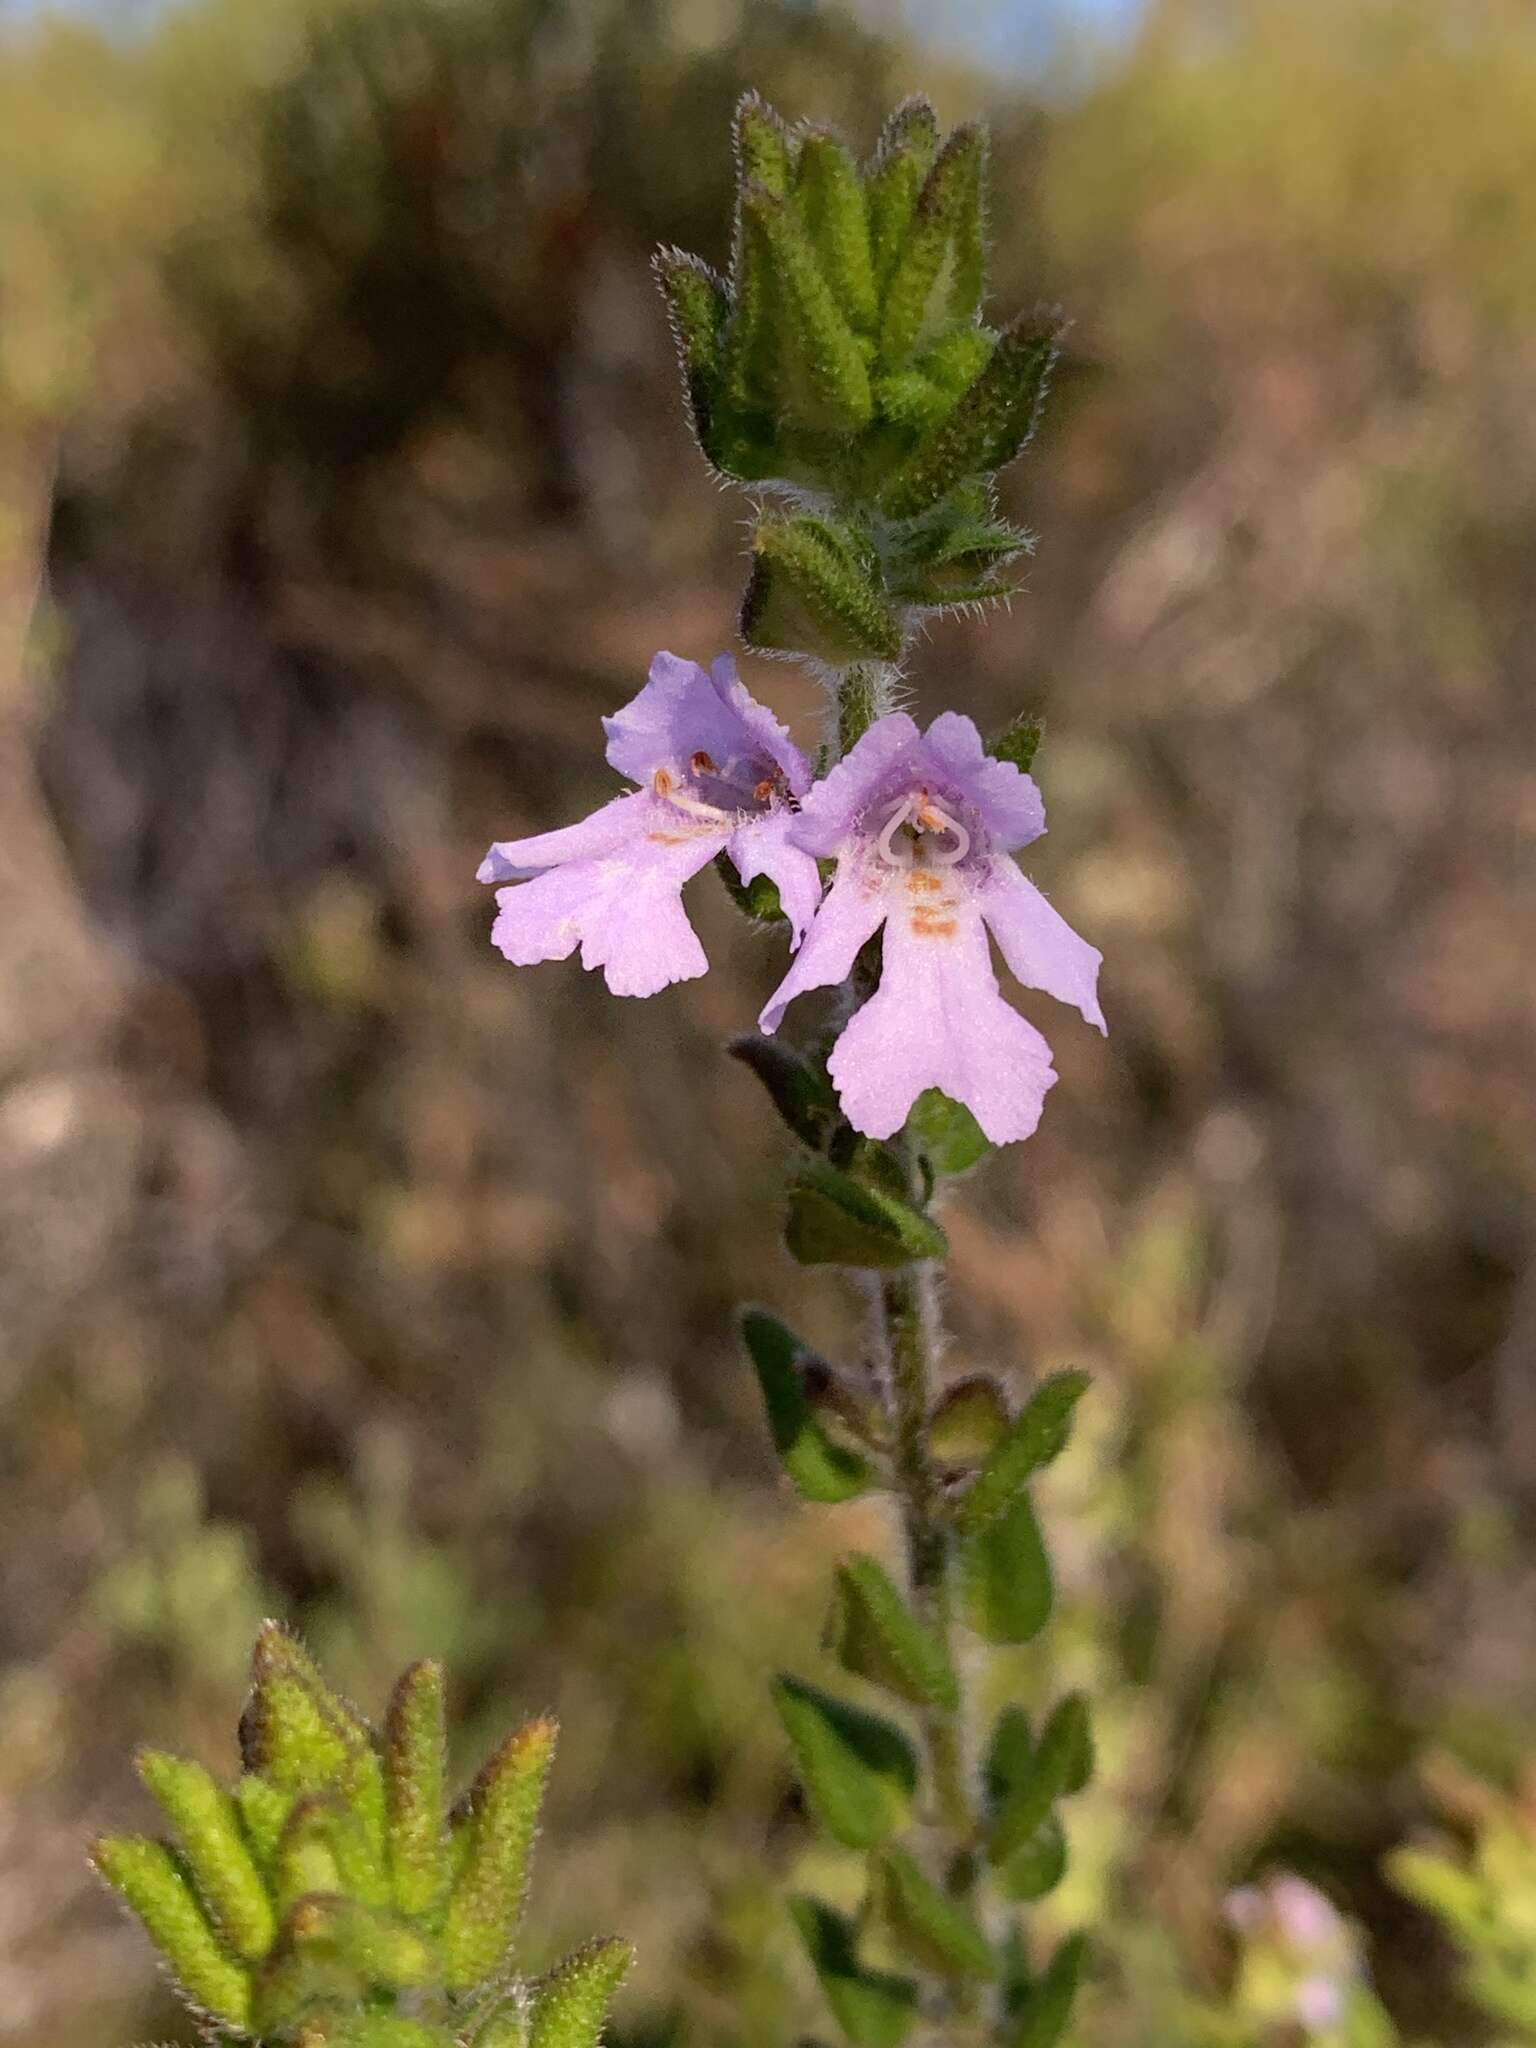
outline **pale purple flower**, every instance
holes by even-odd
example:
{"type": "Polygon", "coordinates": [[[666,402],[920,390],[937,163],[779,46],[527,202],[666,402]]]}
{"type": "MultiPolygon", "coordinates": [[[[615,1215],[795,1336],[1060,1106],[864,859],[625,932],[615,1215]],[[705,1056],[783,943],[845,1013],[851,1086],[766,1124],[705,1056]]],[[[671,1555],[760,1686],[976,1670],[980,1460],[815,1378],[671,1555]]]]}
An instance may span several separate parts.
{"type": "Polygon", "coordinates": [[[811,782],[808,764],[779,721],[746,691],[729,656],[719,656],[709,671],[665,651],[652,661],[647,684],[623,710],[604,720],[609,765],[637,786],[572,826],[492,846],[477,875],[482,882],[515,884],[498,890],[492,941],[517,966],[567,958],[579,945],[584,968],[601,968],[613,994],[644,996],[706,972],[707,959],[681,904],[682,887],[723,849],[745,884],[761,874],[775,882],[796,943],[804,935],[822,888],[813,856],[787,839],[796,800],[811,782]]]}
{"type": "Polygon", "coordinates": [[[1029,775],[986,754],[974,723],[960,714],[944,713],[923,734],[904,712],[879,720],[811,792],[788,830],[792,845],[837,860],[836,877],[784,979],[761,1015],[762,1029],[774,1031],[796,995],[845,980],[863,944],[884,926],[881,984],[842,1030],[828,1065],[849,1122],[869,1137],[887,1138],[901,1128],[916,1098],[930,1086],[967,1105],[990,1140],[1000,1143],[1031,1135],[1055,1075],[1047,1042],[1002,996],[992,968],[988,931],[1017,979],[1076,1006],[1088,1021],[1105,1029],[1095,990],[1100,953],[1076,935],[1009,856],[1045,831],[1041,794],[1029,775]]]}

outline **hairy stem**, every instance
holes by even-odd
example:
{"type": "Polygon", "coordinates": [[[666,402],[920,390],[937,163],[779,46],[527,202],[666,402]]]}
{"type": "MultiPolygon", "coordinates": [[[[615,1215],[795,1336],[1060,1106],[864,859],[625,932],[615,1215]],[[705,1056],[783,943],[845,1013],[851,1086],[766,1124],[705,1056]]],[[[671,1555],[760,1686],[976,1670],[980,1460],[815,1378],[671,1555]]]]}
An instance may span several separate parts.
{"type": "Polygon", "coordinates": [[[898,671],[897,665],[881,662],[868,662],[853,665],[842,673],[837,693],[836,750],[839,756],[848,752],[869,727],[893,708],[898,671]]]}
{"type": "MultiPolygon", "coordinates": [[[[927,1418],[932,1399],[938,1335],[933,1269],[913,1266],[882,1277],[880,1306],[887,1353],[895,1484],[902,1506],[908,1580],[914,1611],[953,1654],[949,1561],[950,1543],[939,1480],[928,1452],[927,1418]]],[[[933,1775],[937,1820],[944,1836],[945,1880],[959,1897],[973,1892],[979,1820],[969,1783],[963,1678],[959,1709],[929,1708],[924,1716],[923,1731],[933,1775]]]]}

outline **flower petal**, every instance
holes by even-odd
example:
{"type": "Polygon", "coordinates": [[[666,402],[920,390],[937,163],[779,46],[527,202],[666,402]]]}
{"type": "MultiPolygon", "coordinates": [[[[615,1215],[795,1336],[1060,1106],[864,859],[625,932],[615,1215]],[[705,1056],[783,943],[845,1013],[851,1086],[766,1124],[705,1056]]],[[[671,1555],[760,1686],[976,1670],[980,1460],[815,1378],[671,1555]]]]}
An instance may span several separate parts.
{"type": "Polygon", "coordinates": [[[631,850],[568,863],[497,892],[498,913],[491,940],[509,961],[519,966],[566,958],[580,945],[583,967],[603,969],[608,988],[616,995],[649,996],[672,983],[698,977],[707,970],[707,959],[681,904],[681,888],[722,847],[724,832],[650,832],[631,850]]]}
{"type": "Polygon", "coordinates": [[[733,656],[724,653],[711,664],[710,680],[721,702],[739,721],[749,749],[767,755],[780,769],[792,794],[797,798],[805,794],[811,781],[810,763],[790,736],[787,727],[765,706],[753,698],[737,674],[733,656]]]}
{"type": "Polygon", "coordinates": [[[805,939],[786,974],[761,1014],[758,1027],[766,1032],[775,1032],[791,1000],[809,990],[838,984],[849,974],[859,950],[886,917],[890,903],[886,891],[872,883],[851,864],[845,862],[811,923],[805,939]]]}
{"type": "Polygon", "coordinates": [[[602,720],[608,738],[607,759],[615,771],[644,786],[660,766],[679,772],[697,752],[704,752],[723,766],[728,759],[767,744],[762,734],[747,725],[737,704],[726,697],[708,673],[697,664],[664,651],[653,657],[646,686],[619,712],[602,720]]]}
{"type": "Polygon", "coordinates": [[[908,714],[899,712],[881,718],[865,732],[848,754],[821,779],[804,799],[794,835],[795,842],[813,854],[829,855],[837,851],[868,804],[897,773],[904,758],[919,745],[918,727],[908,714]]]}
{"type": "Polygon", "coordinates": [[[726,847],[744,885],[763,874],[777,886],[782,908],[791,926],[794,946],[799,947],[822,898],[822,880],[815,859],[791,842],[789,833],[796,815],[781,805],[738,826],[726,847]]]}
{"type": "Polygon", "coordinates": [[[481,883],[498,883],[522,879],[566,862],[596,858],[643,838],[657,809],[655,800],[646,792],[632,792],[614,799],[576,824],[521,839],[493,844],[476,874],[481,883]]]}
{"type": "Polygon", "coordinates": [[[970,1108],[988,1139],[999,1144],[1029,1137],[1038,1124],[1045,1095],[1056,1078],[1046,1041],[1001,996],[991,965],[985,927],[975,901],[952,904],[948,915],[892,914],[885,927],[881,984],[845,1027],[830,1056],[829,1070],[848,1120],[868,1137],[886,1139],[901,1129],[918,1095],[933,1086],[970,1108]]]}
{"type": "Polygon", "coordinates": [[[1043,991],[1077,1008],[1089,1023],[1108,1033],[1095,987],[1103,954],[1079,936],[1010,858],[993,859],[977,895],[986,920],[1011,971],[1023,985],[1043,991]]]}
{"type": "Polygon", "coordinates": [[[923,737],[922,751],[937,772],[935,779],[948,784],[975,807],[1001,846],[1011,850],[1022,847],[1042,835],[1046,829],[1042,796],[1034,779],[1013,764],[994,759],[986,753],[974,721],[960,713],[944,712],[931,723],[923,737]]]}

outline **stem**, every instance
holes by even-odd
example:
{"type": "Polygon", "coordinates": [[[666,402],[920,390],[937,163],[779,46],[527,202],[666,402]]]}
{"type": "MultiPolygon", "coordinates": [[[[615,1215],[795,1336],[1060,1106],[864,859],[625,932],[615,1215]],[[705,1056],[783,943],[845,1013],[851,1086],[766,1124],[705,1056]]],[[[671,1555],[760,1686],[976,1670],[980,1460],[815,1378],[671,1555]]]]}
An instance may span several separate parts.
{"type": "Polygon", "coordinates": [[[836,750],[838,756],[846,754],[870,726],[892,709],[899,670],[894,664],[870,662],[853,665],[843,672],[838,684],[836,716],[836,750]]]}
{"type": "MultiPolygon", "coordinates": [[[[939,1481],[927,1451],[927,1415],[931,1403],[938,1334],[933,1270],[915,1266],[882,1277],[880,1302],[889,1366],[887,1387],[894,1448],[894,1483],[902,1504],[909,1587],[914,1610],[955,1660],[949,1578],[950,1544],[939,1481]]],[[[923,1715],[923,1733],[931,1765],[939,1820],[945,1837],[945,1874],[950,1890],[963,1898],[975,1890],[976,1847],[981,1827],[967,1771],[966,1706],[962,1681],[960,1704],[954,1710],[932,1707],[923,1715]]]]}

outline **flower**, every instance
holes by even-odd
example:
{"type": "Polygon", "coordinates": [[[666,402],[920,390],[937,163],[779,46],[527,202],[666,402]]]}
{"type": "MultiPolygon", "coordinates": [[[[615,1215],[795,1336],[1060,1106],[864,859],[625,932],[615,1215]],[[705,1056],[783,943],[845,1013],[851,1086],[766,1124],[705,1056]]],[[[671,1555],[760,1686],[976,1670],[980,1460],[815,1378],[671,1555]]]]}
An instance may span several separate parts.
{"type": "Polygon", "coordinates": [[[477,874],[481,882],[516,884],[499,889],[492,942],[517,966],[567,958],[579,944],[584,968],[601,967],[613,994],[645,996],[705,973],[708,962],[680,901],[683,885],[724,849],[745,884],[762,874],[775,883],[795,940],[801,939],[822,893],[815,859],[786,836],[810,780],[809,765],[776,717],[747,693],[729,656],[718,657],[709,671],[665,651],[654,656],[646,685],[622,711],[604,720],[609,765],[640,787],[614,799],[576,825],[492,846],[477,874]]]}
{"type": "Polygon", "coordinates": [[[1055,1075],[1045,1039],[1003,999],[991,966],[988,930],[1017,979],[1075,1005],[1089,1022],[1105,1029],[1095,990],[1101,954],[1075,934],[1009,856],[1045,831],[1038,786],[1016,766],[987,756],[974,723],[958,713],[943,713],[922,735],[909,715],[897,712],[880,719],[810,793],[788,829],[792,845],[837,860],[836,877],[785,977],[761,1015],[761,1028],[773,1032],[797,994],[844,980],[864,943],[884,925],[881,983],[845,1026],[828,1063],[845,1115],[867,1137],[886,1138],[901,1128],[917,1096],[931,1086],[968,1105],[988,1138],[999,1144],[1031,1135],[1055,1075]]]}

